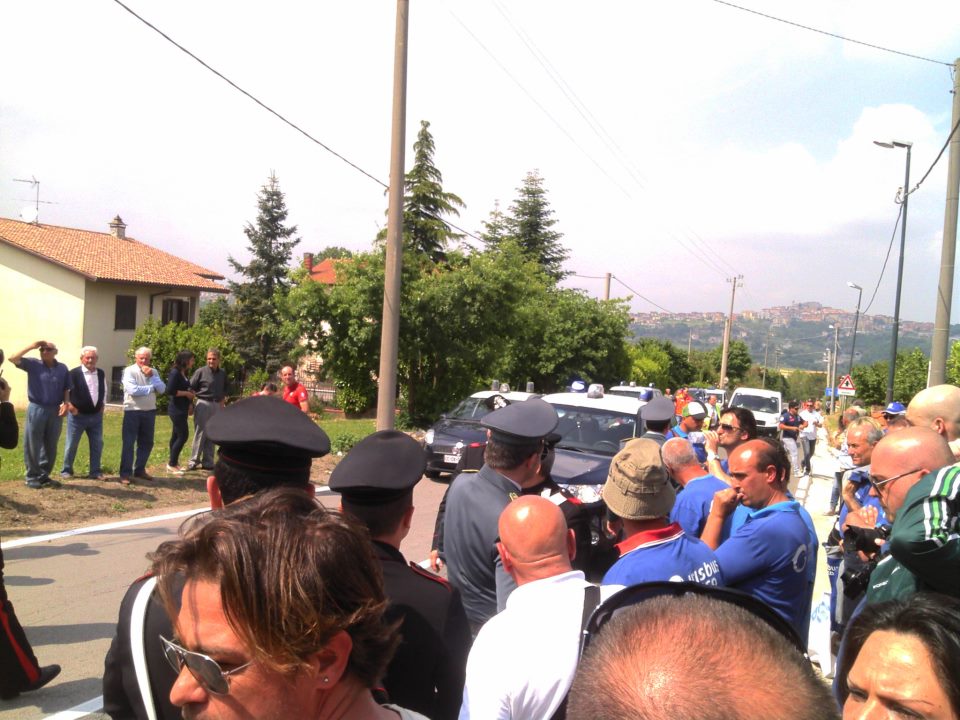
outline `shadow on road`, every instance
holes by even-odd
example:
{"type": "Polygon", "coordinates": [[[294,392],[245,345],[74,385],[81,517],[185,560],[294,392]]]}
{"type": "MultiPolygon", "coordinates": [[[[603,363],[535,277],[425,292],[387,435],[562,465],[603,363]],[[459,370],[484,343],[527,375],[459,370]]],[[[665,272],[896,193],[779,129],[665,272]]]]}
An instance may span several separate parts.
{"type": "Polygon", "coordinates": [[[60,683],[56,678],[50,685],[37,691],[22,694],[18,698],[0,703],[0,719],[9,719],[43,716],[69,709],[82,702],[102,695],[102,678],[85,678],[60,683]]]}
{"type": "Polygon", "coordinates": [[[4,585],[9,586],[32,587],[52,584],[56,581],[51,578],[46,578],[26,576],[14,576],[6,575],[4,578],[4,585]]]}
{"type": "Polygon", "coordinates": [[[65,645],[103,639],[112,639],[115,633],[116,624],[112,623],[88,623],[86,624],[62,625],[41,625],[31,626],[26,630],[32,645],[39,646],[65,645]]]}
{"type": "Polygon", "coordinates": [[[41,559],[63,555],[86,556],[91,556],[100,554],[98,550],[91,548],[89,544],[77,542],[61,546],[50,544],[31,545],[3,550],[6,561],[32,559],[41,559]]]}

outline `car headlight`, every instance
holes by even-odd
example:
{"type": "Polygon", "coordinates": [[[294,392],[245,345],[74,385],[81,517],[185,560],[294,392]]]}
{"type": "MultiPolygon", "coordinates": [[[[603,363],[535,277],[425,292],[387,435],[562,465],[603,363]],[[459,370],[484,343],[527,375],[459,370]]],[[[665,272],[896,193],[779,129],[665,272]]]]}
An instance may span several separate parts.
{"type": "Polygon", "coordinates": [[[435,433],[434,429],[432,428],[426,432],[424,440],[425,444],[432,445],[434,441],[435,433]]]}

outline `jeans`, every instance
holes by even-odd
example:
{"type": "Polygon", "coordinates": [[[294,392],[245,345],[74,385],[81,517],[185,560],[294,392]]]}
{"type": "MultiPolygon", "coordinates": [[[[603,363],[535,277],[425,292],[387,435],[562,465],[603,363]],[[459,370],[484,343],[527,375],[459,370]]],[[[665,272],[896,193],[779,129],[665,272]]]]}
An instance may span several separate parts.
{"type": "Polygon", "coordinates": [[[801,437],[804,453],[803,466],[807,474],[812,474],[811,461],[813,454],[814,454],[817,440],[814,438],[801,437]]]}
{"type": "Polygon", "coordinates": [[[30,402],[28,407],[24,433],[24,450],[25,478],[27,482],[42,482],[50,479],[50,474],[56,457],[59,440],[62,429],[62,417],[58,416],[58,406],[43,406],[30,402]]]}
{"type": "Polygon", "coordinates": [[[842,492],[842,488],[843,478],[846,471],[842,470],[835,472],[835,481],[831,491],[830,510],[836,511],[842,492]]]}
{"type": "Polygon", "coordinates": [[[189,436],[189,431],[188,418],[186,414],[171,414],[169,415],[173,428],[169,443],[169,459],[168,464],[172,467],[177,467],[179,464],[179,456],[189,436]]]}
{"type": "Polygon", "coordinates": [[[797,442],[795,438],[782,437],[782,443],[789,455],[793,472],[798,473],[800,472],[800,467],[798,453],[797,442]]]}
{"type": "Polygon", "coordinates": [[[101,474],[101,459],[103,447],[103,412],[91,414],[67,414],[67,432],[62,469],[62,473],[74,474],[74,462],[81,438],[85,432],[88,438],[90,455],[89,462],[89,475],[95,477],[101,474]]]}
{"type": "Polygon", "coordinates": [[[194,438],[192,448],[191,463],[207,468],[212,468],[214,464],[214,442],[207,437],[206,426],[209,421],[220,409],[220,403],[202,399],[197,401],[194,411],[194,438]]]}
{"type": "Polygon", "coordinates": [[[128,477],[145,472],[146,465],[153,447],[156,414],[156,410],[128,410],[123,413],[122,430],[122,447],[120,465],[120,477],[128,477]],[[136,445],[136,460],[134,463],[134,445],[136,445]]]}

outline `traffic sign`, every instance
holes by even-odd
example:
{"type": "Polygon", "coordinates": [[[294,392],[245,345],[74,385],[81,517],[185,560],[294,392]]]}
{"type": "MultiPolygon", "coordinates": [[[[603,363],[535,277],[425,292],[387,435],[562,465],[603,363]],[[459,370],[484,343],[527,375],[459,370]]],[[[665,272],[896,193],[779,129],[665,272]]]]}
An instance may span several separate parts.
{"type": "Polygon", "coordinates": [[[837,391],[840,396],[854,396],[856,393],[854,384],[850,375],[846,375],[840,380],[837,391]]]}

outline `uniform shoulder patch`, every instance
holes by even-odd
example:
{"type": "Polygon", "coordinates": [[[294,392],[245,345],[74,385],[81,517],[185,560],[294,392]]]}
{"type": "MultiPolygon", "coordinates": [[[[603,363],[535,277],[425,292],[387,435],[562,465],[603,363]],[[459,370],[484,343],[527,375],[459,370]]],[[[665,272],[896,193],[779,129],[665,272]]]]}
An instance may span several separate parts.
{"type": "Polygon", "coordinates": [[[153,577],[153,571],[148,571],[142,575],[135,580],[132,584],[135,584],[153,577]]]}
{"type": "Polygon", "coordinates": [[[409,561],[409,567],[418,575],[438,583],[447,589],[452,589],[448,581],[442,577],[431,572],[423,568],[413,561],[409,561]]]}

